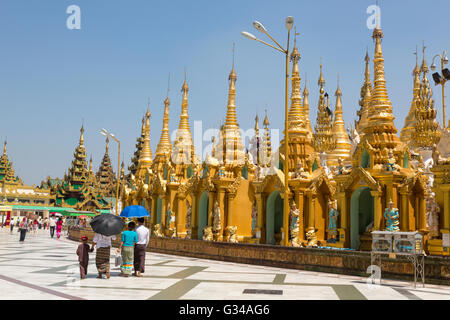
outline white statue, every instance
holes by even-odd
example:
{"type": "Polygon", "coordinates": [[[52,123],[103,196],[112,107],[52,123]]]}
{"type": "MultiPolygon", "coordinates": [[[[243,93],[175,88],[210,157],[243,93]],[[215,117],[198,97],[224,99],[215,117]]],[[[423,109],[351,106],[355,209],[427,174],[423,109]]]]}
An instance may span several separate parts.
{"type": "Polygon", "coordinates": [[[221,223],[221,216],[220,207],[218,201],[216,200],[214,205],[213,218],[213,224],[212,229],[214,236],[214,240],[217,240],[219,236],[219,234],[222,228],[221,223]]]}

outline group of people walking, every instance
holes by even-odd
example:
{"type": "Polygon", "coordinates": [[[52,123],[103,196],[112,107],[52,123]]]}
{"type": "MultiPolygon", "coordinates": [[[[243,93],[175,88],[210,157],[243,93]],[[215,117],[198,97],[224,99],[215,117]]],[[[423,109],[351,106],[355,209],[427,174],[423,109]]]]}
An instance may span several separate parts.
{"type": "Polygon", "coordinates": [[[53,239],[56,228],[56,234],[58,239],[60,238],[63,224],[63,220],[59,216],[57,220],[53,217],[47,218],[43,220],[35,219],[29,219],[26,217],[18,217],[18,218],[10,222],[10,233],[13,233],[14,227],[18,227],[18,232],[20,232],[20,237],[19,242],[24,242],[27,232],[32,232],[36,233],[38,229],[50,230],[50,235],[53,239]]]}
{"type": "MultiPolygon", "coordinates": [[[[137,218],[137,227],[135,222],[129,222],[126,230],[122,232],[120,245],[115,254],[121,253],[122,262],[120,266],[121,276],[126,277],[133,275],[140,278],[145,271],[145,257],[146,249],[149,243],[150,233],[149,229],[144,226],[144,218],[137,218]]],[[[109,280],[110,276],[110,255],[112,244],[112,240],[116,240],[116,236],[106,236],[95,232],[91,247],[89,247],[88,240],[85,236],[81,237],[82,242],[77,249],[77,254],[79,258],[80,274],[81,279],[86,278],[89,259],[89,252],[93,252],[95,247],[97,249],[96,254],[96,265],[99,279],[103,278],[104,273],[109,280]]]]}

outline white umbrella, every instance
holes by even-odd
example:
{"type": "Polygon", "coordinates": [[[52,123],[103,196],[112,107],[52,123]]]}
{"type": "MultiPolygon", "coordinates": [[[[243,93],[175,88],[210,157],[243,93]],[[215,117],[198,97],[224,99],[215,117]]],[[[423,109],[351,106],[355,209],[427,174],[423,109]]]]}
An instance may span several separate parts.
{"type": "Polygon", "coordinates": [[[57,216],[62,216],[62,214],[57,212],[52,212],[49,214],[57,216]]]}

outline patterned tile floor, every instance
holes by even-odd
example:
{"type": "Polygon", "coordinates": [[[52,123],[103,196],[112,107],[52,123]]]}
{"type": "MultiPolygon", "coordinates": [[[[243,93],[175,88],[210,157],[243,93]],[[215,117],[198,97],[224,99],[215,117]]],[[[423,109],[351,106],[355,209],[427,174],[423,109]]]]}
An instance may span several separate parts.
{"type": "Polygon", "coordinates": [[[41,230],[27,235],[24,243],[19,243],[19,233],[15,230],[11,235],[8,229],[0,229],[0,289],[2,293],[0,299],[7,300],[40,299],[131,299],[159,299],[172,300],[176,299],[259,300],[311,300],[367,300],[387,299],[392,300],[418,300],[425,299],[450,300],[450,287],[431,285],[414,289],[412,283],[399,281],[383,280],[381,285],[369,286],[366,282],[368,278],[249,265],[152,253],[147,253],[146,262],[146,272],[142,278],[131,277],[127,278],[119,277],[120,269],[114,266],[113,256],[111,260],[111,279],[96,279],[95,253],[90,254],[90,261],[87,278],[80,281],[77,257],[75,253],[78,243],[63,238],[59,240],[50,238],[48,231],[41,230]]]}

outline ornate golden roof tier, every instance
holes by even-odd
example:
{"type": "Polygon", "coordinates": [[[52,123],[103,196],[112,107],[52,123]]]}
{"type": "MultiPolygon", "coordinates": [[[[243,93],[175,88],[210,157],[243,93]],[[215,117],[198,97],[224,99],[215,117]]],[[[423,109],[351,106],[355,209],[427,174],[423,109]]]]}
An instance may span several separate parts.
{"type": "MultiPolygon", "coordinates": [[[[420,148],[427,148],[431,149],[433,146],[438,144],[441,136],[441,133],[439,129],[439,125],[436,119],[437,110],[434,107],[434,101],[432,98],[432,91],[426,75],[428,71],[428,67],[425,60],[425,54],[424,54],[421,68],[422,74],[422,80],[420,87],[418,98],[416,101],[415,116],[416,120],[412,137],[416,144],[420,148]]],[[[425,53],[425,46],[422,51],[425,53]]]]}
{"type": "Polygon", "coordinates": [[[136,140],[136,149],[134,153],[133,157],[131,160],[131,165],[128,167],[129,173],[126,177],[127,181],[131,183],[131,175],[135,175],[137,170],[139,160],[140,156],[143,146],[145,135],[145,113],[142,119],[141,134],[136,140]]]}
{"type": "Polygon", "coordinates": [[[104,195],[114,197],[116,190],[116,180],[109,155],[109,136],[107,136],[106,141],[106,148],[105,153],[99,168],[96,174],[96,178],[99,184],[99,186],[102,191],[104,195]]]}
{"type": "Polygon", "coordinates": [[[369,115],[368,114],[372,88],[372,83],[370,77],[370,67],[369,69],[370,58],[367,51],[366,53],[365,60],[365,66],[364,83],[361,89],[360,96],[362,97],[359,101],[360,110],[356,111],[359,118],[355,123],[355,128],[359,135],[362,136],[366,127],[368,126],[368,119],[369,115]]]}
{"type": "Polygon", "coordinates": [[[384,165],[388,159],[390,149],[399,157],[399,152],[397,149],[402,148],[403,145],[398,136],[396,135],[397,131],[393,121],[394,117],[392,113],[392,105],[388,97],[384,69],[384,62],[381,43],[384,34],[380,28],[375,28],[373,34],[373,38],[375,42],[374,69],[374,85],[372,90],[372,94],[369,107],[369,117],[368,126],[363,130],[364,135],[361,141],[364,145],[366,141],[372,149],[373,165],[378,167],[384,165]]]}
{"type": "Polygon", "coordinates": [[[75,150],[74,155],[74,159],[72,162],[72,166],[69,168],[68,177],[67,176],[68,182],[73,185],[80,185],[84,184],[88,176],[88,172],[86,158],[86,150],[84,146],[84,126],[82,126],[80,132],[81,132],[79,142],[79,144],[75,150]]]}
{"type": "Polygon", "coordinates": [[[420,69],[418,66],[417,48],[416,50],[416,64],[413,73],[414,80],[413,83],[413,97],[408,115],[405,119],[404,127],[402,129],[400,133],[400,139],[403,143],[408,144],[409,148],[415,149],[417,146],[414,139],[412,138],[415,129],[416,119],[415,117],[417,101],[419,100],[420,86],[421,85],[420,78],[420,69]]]}
{"type": "Polygon", "coordinates": [[[328,154],[327,161],[327,166],[338,166],[338,159],[340,158],[345,161],[350,157],[351,146],[348,134],[345,129],[345,125],[343,117],[343,110],[342,103],[341,99],[342,93],[339,86],[339,78],[338,83],[337,89],[335,94],[336,98],[336,102],[334,115],[334,119],[332,129],[333,138],[336,143],[336,148],[328,154]]]}
{"type": "Polygon", "coordinates": [[[189,88],[185,77],[185,79],[181,89],[182,95],[182,99],[180,119],[172,151],[172,161],[176,164],[192,164],[195,160],[195,154],[192,136],[189,125],[188,104],[188,94],[189,88]]]}

